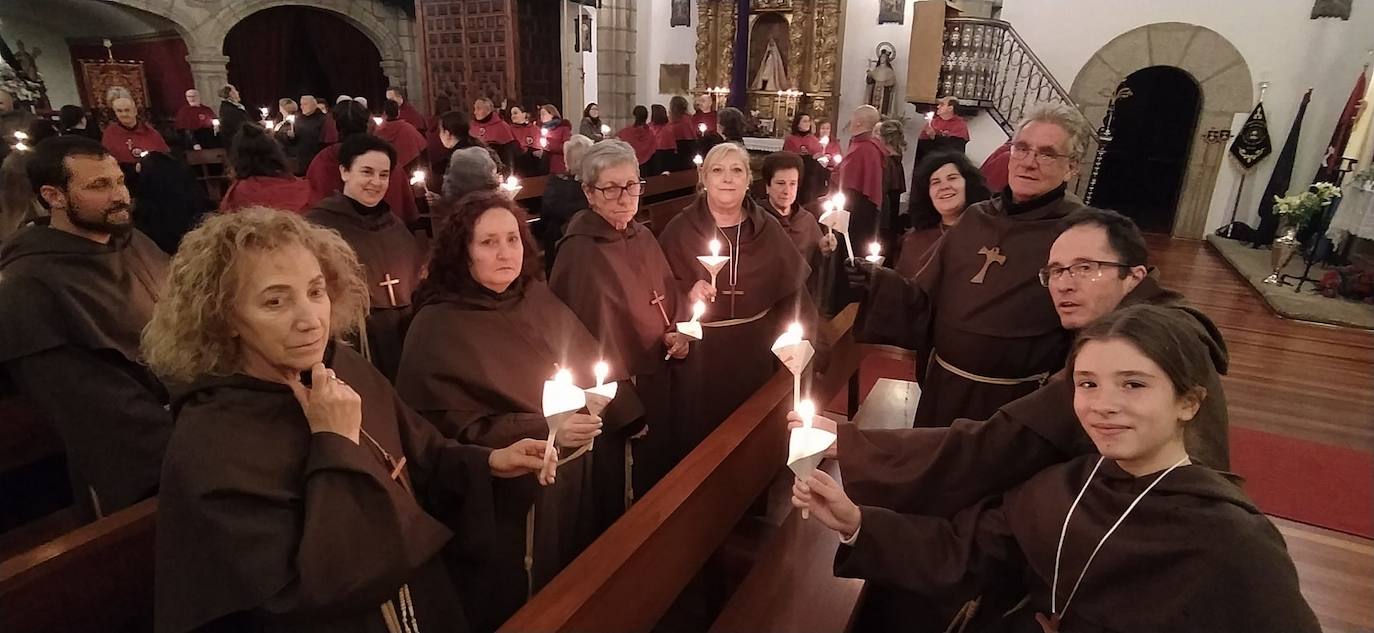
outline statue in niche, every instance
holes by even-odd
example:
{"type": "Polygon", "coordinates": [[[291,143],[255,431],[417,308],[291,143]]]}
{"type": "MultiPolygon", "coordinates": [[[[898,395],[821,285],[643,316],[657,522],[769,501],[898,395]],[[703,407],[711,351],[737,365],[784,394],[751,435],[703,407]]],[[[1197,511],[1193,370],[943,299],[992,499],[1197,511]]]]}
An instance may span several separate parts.
{"type": "Polygon", "coordinates": [[[789,89],[789,86],[785,64],[775,39],[770,38],[766,51],[762,59],[754,81],[750,88],[752,90],[773,91],[789,89]]]}
{"type": "Polygon", "coordinates": [[[868,85],[867,103],[876,108],[885,115],[891,116],[897,77],[896,73],[892,66],[892,62],[895,56],[895,48],[891,43],[883,42],[876,48],[877,58],[875,66],[868,71],[866,81],[868,85]]]}

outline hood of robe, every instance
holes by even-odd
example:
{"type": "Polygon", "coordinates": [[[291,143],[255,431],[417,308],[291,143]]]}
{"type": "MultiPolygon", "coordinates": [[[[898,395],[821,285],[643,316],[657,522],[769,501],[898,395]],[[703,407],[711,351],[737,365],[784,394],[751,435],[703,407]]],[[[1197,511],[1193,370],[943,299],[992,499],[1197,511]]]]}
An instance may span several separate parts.
{"type": "Polygon", "coordinates": [[[368,208],[339,191],[316,204],[312,211],[321,211],[329,214],[339,220],[365,230],[379,231],[401,221],[391,212],[385,198],[374,207],[368,208]]]}
{"type": "Polygon", "coordinates": [[[636,237],[640,231],[648,230],[637,221],[631,221],[624,231],[618,231],[607,221],[593,210],[585,209],[576,213],[566,227],[563,239],[577,235],[590,237],[599,242],[611,242],[636,237]]]}

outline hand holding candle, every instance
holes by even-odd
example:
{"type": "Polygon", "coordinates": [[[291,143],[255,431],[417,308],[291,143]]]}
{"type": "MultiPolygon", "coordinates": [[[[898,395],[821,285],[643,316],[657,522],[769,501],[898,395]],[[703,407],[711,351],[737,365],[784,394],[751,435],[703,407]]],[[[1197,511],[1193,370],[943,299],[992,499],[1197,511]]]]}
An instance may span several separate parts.
{"type": "Polygon", "coordinates": [[[814,346],[807,340],[803,338],[803,330],[800,322],[793,322],[783,334],[777,338],[772,347],[772,351],[782,363],[794,376],[794,409],[801,405],[801,375],[813,357],[815,352],[814,346]]]}
{"type": "Polygon", "coordinates": [[[543,411],[549,431],[546,443],[545,460],[557,461],[557,451],[555,447],[555,438],[565,422],[586,405],[586,394],[573,383],[573,377],[567,369],[561,369],[551,379],[544,382],[543,395],[543,411]]]}
{"type": "MultiPolygon", "coordinates": [[[[599,361],[594,366],[593,370],[596,380],[596,386],[590,389],[585,390],[586,408],[591,415],[599,418],[604,410],[617,395],[618,383],[614,382],[606,383],[609,373],[609,365],[603,361],[599,361]]],[[[587,444],[588,450],[594,450],[594,439],[587,444]]]]}
{"type": "Polygon", "coordinates": [[[833,231],[841,233],[844,238],[847,249],[847,256],[850,260],[856,256],[849,234],[850,212],[844,208],[846,200],[843,193],[836,193],[822,206],[825,210],[819,219],[820,224],[829,228],[833,231]]]}
{"type": "MultiPolygon", "coordinates": [[[[825,456],[827,450],[834,445],[837,436],[833,433],[813,426],[812,421],[815,415],[815,405],[809,400],[803,400],[797,404],[796,411],[802,422],[802,426],[791,429],[789,437],[788,466],[799,480],[807,480],[825,456]]],[[[803,506],[802,511],[803,519],[809,519],[809,510],[803,506]]]]}
{"type": "Polygon", "coordinates": [[[605,137],[609,135],[611,131],[610,125],[603,124],[600,126],[600,130],[603,137],[605,137]]]}

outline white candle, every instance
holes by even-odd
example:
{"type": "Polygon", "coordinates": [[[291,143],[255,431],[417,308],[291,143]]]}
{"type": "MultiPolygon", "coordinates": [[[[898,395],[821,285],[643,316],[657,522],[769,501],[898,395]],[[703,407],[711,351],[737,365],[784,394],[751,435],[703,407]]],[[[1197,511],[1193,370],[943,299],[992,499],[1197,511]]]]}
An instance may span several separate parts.
{"type": "Polygon", "coordinates": [[[600,126],[600,130],[603,136],[609,135],[611,129],[609,125],[604,124],[600,126]]]}
{"type": "Polygon", "coordinates": [[[799,402],[797,408],[797,412],[802,422],[803,428],[811,428],[813,425],[813,419],[816,412],[814,403],[809,399],[804,399],[799,402]]]}
{"type": "Polygon", "coordinates": [[[698,154],[694,156],[693,161],[696,166],[700,168],[704,162],[702,156],[698,154]]]}
{"type": "Polygon", "coordinates": [[[596,387],[601,387],[604,383],[609,374],[609,367],[607,363],[603,361],[599,361],[594,366],[594,372],[596,379],[596,387]]]}
{"type": "Polygon", "coordinates": [[[220,125],[220,121],[218,118],[214,118],[213,120],[212,118],[212,124],[215,132],[217,133],[219,130],[220,125]]]}
{"type": "Polygon", "coordinates": [[[709,242],[708,247],[711,253],[712,257],[716,257],[720,255],[721,246],[718,240],[713,239],[709,242]]]}

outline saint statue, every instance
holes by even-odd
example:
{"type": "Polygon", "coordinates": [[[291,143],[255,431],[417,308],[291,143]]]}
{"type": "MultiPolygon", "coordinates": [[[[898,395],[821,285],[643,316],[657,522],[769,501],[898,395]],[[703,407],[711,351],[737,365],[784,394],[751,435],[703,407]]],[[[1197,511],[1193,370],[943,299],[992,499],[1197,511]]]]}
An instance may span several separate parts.
{"type": "Polygon", "coordinates": [[[774,38],[770,38],[766,51],[761,62],[754,81],[751,86],[751,90],[775,91],[788,89],[789,85],[784,61],[774,38]]]}
{"type": "Polygon", "coordinates": [[[895,89],[897,76],[891,64],[894,54],[890,44],[885,42],[879,45],[877,52],[878,56],[875,66],[868,71],[866,81],[868,85],[868,94],[867,103],[873,106],[885,115],[892,115],[893,95],[895,89]]]}

